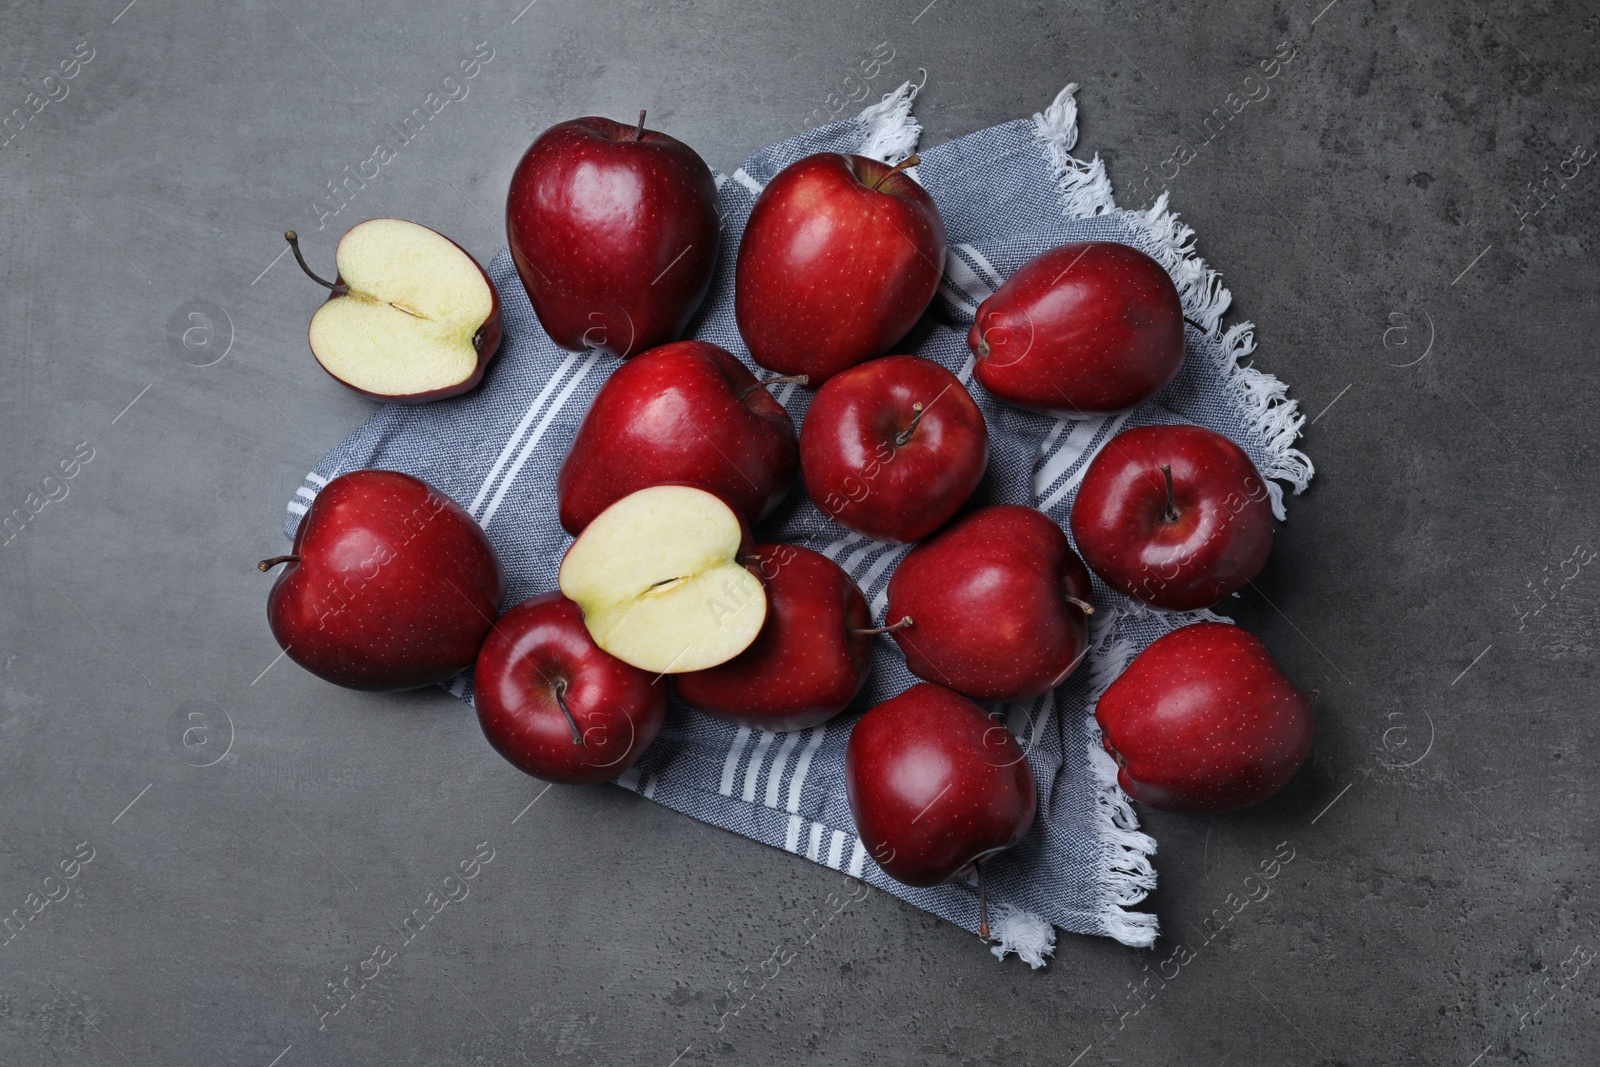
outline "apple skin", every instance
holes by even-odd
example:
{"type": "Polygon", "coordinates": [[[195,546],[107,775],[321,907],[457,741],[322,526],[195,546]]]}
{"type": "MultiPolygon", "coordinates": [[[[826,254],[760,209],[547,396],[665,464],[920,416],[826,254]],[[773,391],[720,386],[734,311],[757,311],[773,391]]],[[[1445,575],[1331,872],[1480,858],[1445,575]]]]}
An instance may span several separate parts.
{"type": "MultiPolygon", "coordinates": [[[[449,398],[469,392],[480,384],[492,360],[498,353],[503,337],[503,319],[501,303],[497,289],[479,262],[462,245],[442,234],[438,234],[455,246],[476,266],[492,296],[492,310],[474,336],[474,346],[478,354],[476,367],[473,373],[462,382],[440,389],[408,394],[382,394],[358,388],[338,377],[318,360],[318,365],[336,381],[352,391],[377,401],[410,404],[420,404],[449,398]]],[[[347,286],[346,280],[336,273],[335,286],[347,286]]],[[[329,291],[326,303],[338,297],[339,292],[329,291]]]]}
{"type": "Polygon", "coordinates": [[[887,543],[908,543],[922,539],[944,525],[968,499],[986,472],[989,439],[984,417],[962,383],[941,365],[917,356],[897,355],[880,358],[844,371],[830,379],[813,398],[800,433],[800,459],[807,492],[823,512],[848,529],[887,543]]]}
{"type": "Polygon", "coordinates": [[[812,550],[785,544],[764,544],[756,547],[750,567],[764,583],[768,599],[767,618],[754,643],[738,656],[718,666],[675,676],[677,694],[685,703],[705,713],[757,729],[782,732],[811,728],[836,716],[856,698],[870,673],[871,635],[855,632],[873,627],[870,610],[861,591],[839,565],[812,550]]]}
{"type": "Polygon", "coordinates": [[[1259,639],[1233,625],[1200,622],[1168,633],[1143,650],[1101,696],[1096,711],[1104,748],[1119,764],[1118,783],[1131,798],[1173,812],[1213,814],[1241,809],[1274,795],[1292,778],[1308,756],[1314,734],[1314,716],[1308,701],[1281,670],[1259,639]]]}
{"type": "Polygon", "coordinates": [[[421,479],[395,471],[359,470],[334,478],[318,493],[296,532],[292,556],[262,562],[261,570],[285,563],[268,597],[268,620],[274,637],[290,658],[316,676],[347,688],[377,691],[405,690],[444,682],[473,664],[504,595],[504,578],[490,541],[467,511],[421,479]]]}
{"type": "Polygon", "coordinates": [[[979,508],[959,518],[905,555],[889,583],[886,622],[892,627],[908,617],[913,621],[892,632],[912,673],[978,700],[1009,701],[1031,699],[1057,686],[1068,677],[1088,652],[1087,613],[1071,601],[1090,601],[1090,575],[1071,548],[1063,531],[1042,512],[1015,504],[979,508]]]}
{"type": "Polygon", "coordinates": [[[1036,790],[1025,752],[1005,727],[970,700],[937,684],[921,683],[868,711],[854,727],[846,752],[846,782],[849,805],[864,847],[886,874],[909,886],[933,886],[967,877],[980,862],[1019,843],[1031,828],[1037,809],[1036,790]]]}
{"type": "Polygon", "coordinates": [[[1272,548],[1272,515],[1266,485],[1245,452],[1229,438],[1201,427],[1154,425],[1126,430],[1112,439],[1091,461],[1075,498],[1070,523],[1074,538],[1088,566],[1114,589],[1154,607],[1175,612],[1203,608],[1242,588],[1263,569],[1272,548]],[[1175,519],[1167,520],[1167,490],[1162,465],[1171,467],[1175,519]]]}
{"type": "Polygon", "coordinates": [[[626,664],[596,646],[585,627],[579,607],[556,591],[523,601],[500,618],[487,636],[477,659],[473,695],[479,722],[490,745],[518,769],[549,781],[574,784],[608,781],[627,771],[661,731],[667,707],[667,683],[626,664]],[[558,689],[580,731],[583,743],[578,743],[557,699],[558,689]]]}
{"type": "Polygon", "coordinates": [[[622,364],[599,391],[574,440],[557,479],[560,525],[575,536],[611,504],[635,491],[659,484],[691,484],[720,496],[751,525],[776,507],[788,490],[798,467],[798,441],[790,415],[737,359],[716,345],[699,341],[682,341],[656,348],[622,364]]]}
{"type": "Polygon", "coordinates": [[[542,326],[556,345],[573,350],[597,349],[624,358],[678,339],[709,290],[720,241],[716,191],[711,170],[691,147],[665,134],[625,124],[596,116],[562,122],[543,132],[522,157],[511,180],[506,210],[509,247],[520,277],[542,326]]]}
{"type": "Polygon", "coordinates": [[[910,331],[937,292],[946,250],[945,228],[932,198],[914,179],[882,163],[857,155],[821,153],[802,158],[779,173],[757,199],[744,231],[736,263],[735,310],[739,330],[756,363],[786,375],[807,374],[814,389],[835,373],[888,351],[910,331]]]}
{"type": "Polygon", "coordinates": [[[975,376],[988,392],[1015,405],[1056,415],[1104,414],[1123,410],[1151,397],[1171,382],[1182,366],[1185,345],[1183,308],[1174,282],[1159,263],[1136,249],[1114,242],[1081,242],[1058,247],[1030,260],[979,306],[967,342],[977,358],[975,376]]]}

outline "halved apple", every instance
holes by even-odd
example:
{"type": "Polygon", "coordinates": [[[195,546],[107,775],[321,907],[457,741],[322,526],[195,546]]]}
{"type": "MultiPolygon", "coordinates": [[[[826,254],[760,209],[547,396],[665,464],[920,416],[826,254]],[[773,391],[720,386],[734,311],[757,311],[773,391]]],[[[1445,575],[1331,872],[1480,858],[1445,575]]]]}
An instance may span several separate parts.
{"type": "Polygon", "coordinates": [[[313,355],[330,375],[358,392],[378,400],[419,403],[457,395],[476,387],[501,342],[502,322],[498,294],[477,261],[456,243],[423,225],[382,217],[357,224],[341,238],[335,252],[337,279],[330,283],[311,271],[302,256],[294,230],[284,234],[305,274],[330,290],[331,296],[313,316],[308,334],[313,355]]]}
{"type": "Polygon", "coordinates": [[[589,633],[601,648],[630,665],[659,675],[704,670],[733,658],[753,643],[766,617],[767,603],[762,583],[739,559],[752,553],[750,535],[737,513],[718,496],[690,486],[664,485],[639,490],[614,503],[590,523],[568,549],[558,573],[561,592],[581,607],[589,633]]]}

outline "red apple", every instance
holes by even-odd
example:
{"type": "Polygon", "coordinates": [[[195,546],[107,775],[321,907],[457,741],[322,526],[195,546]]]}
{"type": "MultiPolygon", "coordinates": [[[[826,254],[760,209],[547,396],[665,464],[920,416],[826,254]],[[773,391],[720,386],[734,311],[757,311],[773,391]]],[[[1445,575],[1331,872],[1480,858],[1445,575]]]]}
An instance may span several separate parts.
{"type": "Polygon", "coordinates": [[[359,470],[334,478],[318,493],[297,530],[291,554],[261,561],[262,572],[284,563],[269,595],[268,618],[272,633],[289,658],[325,680],[356,690],[402,690],[443,682],[472,665],[504,594],[504,578],[490,542],[468,512],[435,488],[408,474],[378,470],[359,470]]]}
{"type": "MultiPolygon", "coordinates": [[[[855,726],[847,746],[845,775],[848,800],[863,846],[886,874],[911,886],[933,886],[981,873],[981,862],[1020,843],[1033,824],[1037,807],[1036,790],[1024,751],[1006,728],[971,701],[941,686],[922,683],[869,710],[855,726]]],[[[987,918],[980,913],[980,935],[987,936],[987,918]]]]}
{"type": "Polygon", "coordinates": [[[329,375],[362,395],[389,402],[420,403],[459,395],[477,386],[502,340],[502,313],[497,291],[477,261],[454,241],[416,223],[383,217],[356,224],[339,241],[335,255],[337,274],[332,283],[313,273],[303,256],[294,230],[284,234],[303,272],[330,293],[311,321],[308,340],[314,356],[329,375]]]}
{"type": "Polygon", "coordinates": [[[821,724],[845,709],[859,692],[870,671],[871,615],[864,597],[849,575],[829,558],[804,548],[783,544],[763,544],[748,561],[762,579],[768,597],[767,616],[759,635],[744,652],[719,666],[675,676],[678,697],[698,710],[754,728],[780,732],[805,729],[821,724]]]}
{"type": "Polygon", "coordinates": [[[509,248],[528,297],[545,331],[557,345],[571,350],[596,349],[624,358],[679,338],[708,291],[720,240],[715,184],[709,168],[692,148],[665,134],[645,129],[643,111],[636,127],[593,116],[560,123],[543,132],[520,160],[511,181],[506,210],[509,248]]]}
{"type": "Polygon", "coordinates": [[[798,444],[791,417],[740,361],[718,346],[702,341],[684,341],[656,348],[618,367],[596,396],[561,468],[557,482],[560,524],[575,536],[612,503],[642,488],[667,483],[695,485],[724,498],[751,524],[772,510],[787,492],[798,465],[798,444]]]}
{"type": "Polygon", "coordinates": [[[915,155],[893,168],[862,156],[822,152],[803,158],[779,173],[759,196],[743,233],[736,266],[735,309],[739,330],[755,362],[786,375],[806,374],[813,388],[841,370],[886,352],[909,332],[936,293],[944,263],[946,239],[943,223],[930,195],[903,169],[919,162],[915,155]]]}
{"type": "Polygon", "coordinates": [[[610,655],[593,642],[578,606],[558,592],[549,592],[520,603],[499,619],[482,645],[474,676],[474,702],[481,727],[491,746],[520,770],[547,780],[565,783],[589,783],[611,780],[626,771],[655,739],[663,723],[667,701],[666,683],[610,655]]]}
{"type": "Polygon", "coordinates": [[[1164,810],[1197,813],[1222,813],[1254,804],[1280,791],[1305,761],[1313,740],[1314,718],[1308,701],[1284,674],[1258,639],[1233,625],[1202,622],[1170,632],[1147,647],[1107,689],[1095,709],[1104,747],[1119,765],[1118,783],[1130,797],[1164,810]]]}
{"type": "Polygon", "coordinates": [[[1043,513],[1021,505],[983,507],[959,518],[905,555],[889,583],[886,618],[913,674],[976,699],[996,701],[1028,700],[1054,688],[1068,677],[1087,653],[1090,577],[1060,528],[1043,513]]]}
{"type": "Polygon", "coordinates": [[[1145,254],[1121,243],[1091,241],[1060,246],[1030,260],[979,306],[967,342],[977,358],[975,376],[988,392],[1015,405],[1060,415],[1110,413],[1128,408],[1160,392],[1178,373],[1184,358],[1184,315],[1177,289],[1164,267],[1145,254]]]}
{"type": "Polygon", "coordinates": [[[1245,586],[1264,567],[1272,544],[1272,514],[1265,483],[1244,451],[1228,437],[1194,425],[1154,425],[1127,430],[1114,437],[1091,461],[1074,501],[1070,522],[1074,537],[1089,567],[1114,589],[1157,608],[1184,612],[1205,607],[1245,586]]]}
{"type": "Polygon", "coordinates": [[[878,359],[839,373],[818,391],[807,412],[800,436],[801,467],[807,491],[819,508],[844,527],[881,541],[900,543],[917,541],[937,530],[959,510],[984,476],[988,453],[988,436],[983,416],[963,384],[945,368],[919,356],[899,355],[878,359]]]}

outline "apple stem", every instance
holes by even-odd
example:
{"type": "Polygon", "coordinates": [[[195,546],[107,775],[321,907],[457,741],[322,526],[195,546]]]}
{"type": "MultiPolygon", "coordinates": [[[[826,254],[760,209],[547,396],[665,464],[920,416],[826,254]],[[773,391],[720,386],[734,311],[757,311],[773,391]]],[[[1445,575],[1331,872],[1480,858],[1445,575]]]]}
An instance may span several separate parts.
{"type": "Polygon", "coordinates": [[[1184,315],[1183,321],[1193,327],[1203,335],[1207,337],[1213,336],[1212,332],[1196,321],[1184,315]]]}
{"type": "Polygon", "coordinates": [[[564,698],[569,684],[564,679],[556,682],[554,689],[554,695],[559,708],[566,719],[573,733],[573,744],[581,746],[585,744],[583,734],[578,725],[564,698]]]}
{"type": "Polygon", "coordinates": [[[1092,604],[1084,600],[1074,597],[1068,596],[1063,598],[1069,603],[1077,607],[1087,615],[1093,615],[1095,610],[1092,604]]]}
{"type": "Polygon", "coordinates": [[[880,627],[861,629],[851,629],[846,632],[852,635],[877,635],[891,633],[904,628],[913,624],[911,616],[904,616],[894,624],[880,627]]]}
{"type": "Polygon", "coordinates": [[[979,909],[980,914],[978,931],[980,938],[986,940],[990,938],[986,893],[986,884],[981,863],[975,863],[974,867],[978,883],[979,909]]]}
{"type": "Polygon", "coordinates": [[[761,388],[779,384],[790,383],[805,386],[809,384],[809,375],[796,375],[767,378],[758,381],[741,392],[738,398],[742,401],[752,393],[761,388]]]}
{"type": "Polygon", "coordinates": [[[1162,517],[1165,522],[1176,522],[1179,517],[1175,504],[1174,485],[1170,464],[1162,464],[1160,468],[1164,476],[1166,489],[1166,501],[1165,510],[1162,517]]]}
{"type": "Polygon", "coordinates": [[[893,176],[910,167],[920,164],[920,156],[913,154],[894,166],[877,180],[871,187],[875,191],[880,189],[883,183],[893,176]]]}
{"type": "Polygon", "coordinates": [[[901,447],[907,444],[915,433],[925,408],[920,401],[912,404],[913,417],[909,425],[904,429],[896,434],[893,440],[896,447],[901,447]]]}
{"type": "Polygon", "coordinates": [[[291,554],[278,556],[260,561],[257,566],[259,571],[264,573],[281,564],[292,562],[299,562],[300,556],[291,554]]]}
{"type": "Polygon", "coordinates": [[[639,113],[638,123],[632,139],[635,143],[642,140],[645,130],[645,126],[646,110],[642,109],[639,113]]]}
{"type": "Polygon", "coordinates": [[[305,274],[315,282],[340,296],[347,294],[349,290],[348,284],[330,282],[321,277],[311,270],[304,258],[299,245],[297,233],[293,230],[287,230],[284,235],[294,254],[296,260],[305,274]]]}

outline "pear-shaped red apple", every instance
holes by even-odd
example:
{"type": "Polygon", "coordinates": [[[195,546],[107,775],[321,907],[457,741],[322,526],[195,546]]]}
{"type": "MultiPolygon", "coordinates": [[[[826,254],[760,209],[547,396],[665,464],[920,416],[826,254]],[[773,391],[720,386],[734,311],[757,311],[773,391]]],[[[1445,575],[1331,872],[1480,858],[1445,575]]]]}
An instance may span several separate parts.
{"type": "Polygon", "coordinates": [[[337,275],[332,283],[320,277],[305,263],[294,230],[284,233],[299,265],[311,279],[331,291],[327,300],[312,317],[309,332],[310,347],[319,364],[334,378],[364,395],[383,401],[418,403],[459,395],[478,385],[502,338],[502,317],[498,295],[480,264],[458,244],[430,229],[401,219],[379,218],[355,225],[340,239],[335,252],[337,275]]]}
{"type": "Polygon", "coordinates": [[[582,608],[585,625],[598,646],[628,664],[656,675],[701,670],[728,661],[750,646],[760,632],[767,613],[767,599],[761,582],[746,561],[753,551],[748,528],[724,499],[692,486],[662,485],[636,491],[610,506],[581,532],[565,553],[558,575],[560,591],[582,608]]]}
{"type": "Polygon", "coordinates": [[[543,328],[557,345],[572,350],[595,349],[626,358],[679,338],[709,289],[718,249],[720,222],[711,170],[693,149],[669,135],[645,128],[643,111],[636,126],[593,116],[562,122],[545,131],[524,154],[512,177],[505,210],[512,259],[543,328]]]}
{"type": "Polygon", "coordinates": [[[475,665],[473,697],[480,724],[491,746],[521,771],[551,781],[576,784],[608,781],[627,771],[659,733],[666,712],[666,683],[611,656],[596,645],[585,627],[580,607],[555,591],[522,602],[500,618],[485,640],[475,665]]]}
{"type": "Polygon", "coordinates": [[[798,464],[798,442],[791,417],[740,361],[720,347],[702,341],[681,341],[651,350],[618,367],[600,390],[583,421],[557,479],[560,522],[568,532],[577,535],[606,508],[633,491],[664,483],[698,485],[730,502],[751,525],[773,509],[788,491],[798,464]]]}
{"type": "Polygon", "coordinates": [[[678,697],[698,710],[754,728],[780,732],[804,729],[819,725],[843,711],[858,694],[870,671],[871,613],[862,593],[844,570],[828,558],[810,550],[786,544],[762,544],[747,559],[764,583],[768,604],[766,621],[750,648],[717,667],[675,676],[678,697]]]}
{"type": "Polygon", "coordinates": [[[904,556],[889,583],[886,619],[912,673],[979,700],[1008,701],[1031,699],[1059,685],[1072,673],[1087,652],[1090,576],[1058,525],[1037,509],[1012,504],[979,508],[957,519],[904,556]]]}
{"type": "Polygon", "coordinates": [[[1307,758],[1314,734],[1314,717],[1308,701],[1281,670],[1259,639],[1233,625],[1200,622],[1168,633],[1148,646],[1106,690],[1095,708],[1105,750],[1118,762],[1118,783],[1131,798],[1171,812],[1218,813],[1240,809],[1270,797],[1286,785],[1307,758]]]}
{"type": "Polygon", "coordinates": [[[1227,436],[1193,425],[1154,425],[1129,429],[1113,437],[1091,462],[1076,495],[1070,519],[1074,538],[1089,567],[1114,589],[1163,610],[1186,611],[1205,607],[1243,587],[1263,569],[1272,545],[1272,515],[1266,484],[1245,452],[1227,436]]]}
{"type": "Polygon", "coordinates": [[[988,434],[982,414],[961,381],[938,363],[916,356],[895,354],[838,373],[819,390],[808,408],[800,438],[801,467],[808,494],[821,510],[843,526],[883,542],[904,543],[920,540],[938,529],[958,511],[981,481],[988,461],[988,434]]]}
{"type": "MultiPolygon", "coordinates": [[[[973,702],[941,686],[922,682],[867,712],[855,726],[847,746],[845,773],[848,801],[864,848],[886,874],[910,886],[933,886],[979,874],[981,896],[982,862],[1020,843],[1031,827],[1037,811],[1036,789],[1025,753],[1004,725],[973,702]]],[[[987,936],[987,916],[980,911],[980,935],[987,936]]]]}
{"type": "Polygon", "coordinates": [[[933,198],[905,170],[920,161],[915,155],[893,167],[862,156],[820,152],[802,159],[781,171],[758,197],[743,234],[736,264],[735,311],[740,333],[756,363],[786,375],[807,375],[814,388],[837,372],[888,351],[911,330],[936,293],[945,257],[946,234],[933,198]]]}
{"type": "Polygon", "coordinates": [[[975,376],[988,392],[1015,405],[1058,415],[1110,413],[1128,408],[1160,392],[1178,373],[1184,358],[1184,315],[1177,288],[1163,267],[1141,251],[1116,242],[1083,242],[1058,247],[1030,260],[979,306],[967,342],[977,358],[975,376]]]}
{"type": "Polygon", "coordinates": [[[502,572],[490,542],[472,517],[446,495],[414,476],[392,471],[359,470],[334,478],[318,493],[297,530],[291,554],[261,561],[260,571],[284,565],[269,595],[268,618],[272,633],[289,658],[323,679],[355,690],[403,690],[446,681],[473,663],[505,592],[502,572]]]}

